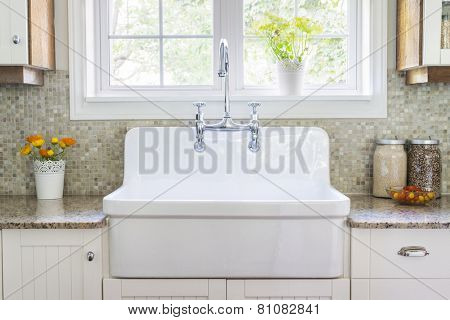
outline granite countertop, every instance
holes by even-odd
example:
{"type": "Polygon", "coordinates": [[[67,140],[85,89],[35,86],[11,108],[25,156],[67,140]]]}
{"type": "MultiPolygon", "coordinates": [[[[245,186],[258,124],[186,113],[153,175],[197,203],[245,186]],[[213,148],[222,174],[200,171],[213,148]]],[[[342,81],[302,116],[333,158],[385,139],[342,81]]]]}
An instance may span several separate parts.
{"type": "MultiPolygon", "coordinates": [[[[107,220],[102,211],[102,196],[67,196],[60,200],[37,200],[35,196],[0,196],[0,229],[88,229],[101,228],[107,225],[107,220]]],[[[350,195],[351,203],[351,211],[347,223],[351,228],[372,228],[385,229],[389,228],[406,229],[441,229],[450,228],[450,195],[445,195],[431,204],[424,206],[410,206],[400,205],[389,199],[381,199],[366,195],[350,195]]]]}
{"type": "Polygon", "coordinates": [[[106,217],[102,211],[102,201],[103,197],[95,196],[66,196],[60,200],[37,200],[35,196],[0,196],[0,229],[90,229],[101,228],[107,225],[106,217]]]}
{"type": "Polygon", "coordinates": [[[350,227],[355,228],[371,228],[386,229],[390,228],[397,229],[443,229],[450,228],[450,195],[445,195],[433,202],[424,206],[416,206],[400,205],[389,199],[381,199],[366,195],[351,195],[351,212],[347,222],[350,227]]]}

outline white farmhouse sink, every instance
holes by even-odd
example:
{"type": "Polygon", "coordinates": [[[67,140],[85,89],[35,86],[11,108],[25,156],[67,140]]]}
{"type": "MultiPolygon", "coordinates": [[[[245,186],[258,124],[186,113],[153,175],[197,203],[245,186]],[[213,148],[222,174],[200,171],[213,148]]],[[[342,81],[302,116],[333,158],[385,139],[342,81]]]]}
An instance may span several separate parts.
{"type": "Polygon", "coordinates": [[[327,134],[320,128],[262,128],[262,147],[260,152],[253,153],[247,149],[247,133],[206,132],[205,137],[207,149],[203,154],[193,151],[194,133],[192,128],[135,128],[127,133],[125,147],[125,169],[123,186],[104,198],[104,212],[111,217],[110,246],[112,276],[126,278],[329,278],[342,276],[343,270],[344,223],[350,207],[350,200],[331,186],[329,176],[329,142],[327,134]]]}

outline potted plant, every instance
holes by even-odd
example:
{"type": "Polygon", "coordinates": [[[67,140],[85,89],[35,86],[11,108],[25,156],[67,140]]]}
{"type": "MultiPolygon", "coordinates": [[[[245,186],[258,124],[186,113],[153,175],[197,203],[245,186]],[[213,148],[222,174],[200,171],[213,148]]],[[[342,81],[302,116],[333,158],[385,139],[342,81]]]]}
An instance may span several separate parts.
{"type": "Polygon", "coordinates": [[[53,137],[47,145],[42,135],[33,135],[26,138],[26,144],[21,148],[20,153],[21,155],[30,157],[33,161],[33,167],[34,171],[37,196],[38,199],[59,199],[63,197],[65,162],[64,158],[66,150],[76,144],[76,140],[68,137],[60,139],[53,137]]]}
{"type": "Polygon", "coordinates": [[[311,52],[311,36],[322,31],[321,26],[310,19],[305,17],[295,17],[289,20],[266,12],[265,19],[256,23],[256,28],[257,34],[265,38],[268,47],[277,61],[278,78],[280,93],[283,95],[301,95],[303,84],[304,73],[306,68],[307,59],[311,52]]]}

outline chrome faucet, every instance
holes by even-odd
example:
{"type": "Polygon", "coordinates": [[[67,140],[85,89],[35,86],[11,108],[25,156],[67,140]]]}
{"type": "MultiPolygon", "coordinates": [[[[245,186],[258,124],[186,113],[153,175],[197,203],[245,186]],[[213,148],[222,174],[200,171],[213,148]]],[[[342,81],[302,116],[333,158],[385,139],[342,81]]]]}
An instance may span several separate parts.
{"type": "Polygon", "coordinates": [[[207,106],[205,102],[197,102],[193,104],[197,108],[196,121],[196,141],[193,148],[198,152],[203,152],[206,147],[204,140],[204,132],[209,130],[210,131],[250,131],[250,141],[248,145],[249,151],[256,152],[260,150],[260,135],[259,131],[260,125],[258,118],[258,109],[261,104],[257,102],[251,102],[247,104],[251,109],[251,120],[246,124],[239,124],[233,121],[230,111],[229,78],[229,63],[228,44],[226,39],[221,39],[219,50],[220,63],[218,72],[218,76],[223,79],[224,95],[224,114],[222,120],[216,123],[211,124],[207,124],[204,120],[203,108],[207,106]]]}
{"type": "Polygon", "coordinates": [[[226,39],[222,39],[220,43],[219,52],[219,59],[220,63],[219,66],[218,75],[220,78],[224,78],[223,82],[225,95],[224,105],[225,107],[224,118],[231,118],[230,112],[230,108],[229,85],[229,54],[228,43],[226,39]]]}

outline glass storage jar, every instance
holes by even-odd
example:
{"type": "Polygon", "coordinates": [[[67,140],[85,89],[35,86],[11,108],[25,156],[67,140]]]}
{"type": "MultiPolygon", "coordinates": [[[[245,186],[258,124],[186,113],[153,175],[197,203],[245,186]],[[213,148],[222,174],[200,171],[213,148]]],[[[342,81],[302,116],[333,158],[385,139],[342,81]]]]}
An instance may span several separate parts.
{"type": "Polygon", "coordinates": [[[402,187],[406,185],[407,179],[407,156],[404,145],[406,141],[398,139],[379,139],[375,141],[377,145],[374,154],[373,173],[373,196],[380,197],[389,198],[385,188],[396,186],[402,187]]]}
{"type": "Polygon", "coordinates": [[[408,158],[408,185],[418,186],[420,188],[426,190],[432,190],[436,193],[436,197],[440,197],[441,189],[441,174],[442,170],[441,155],[439,148],[439,140],[429,139],[414,139],[409,141],[408,158]]]}

